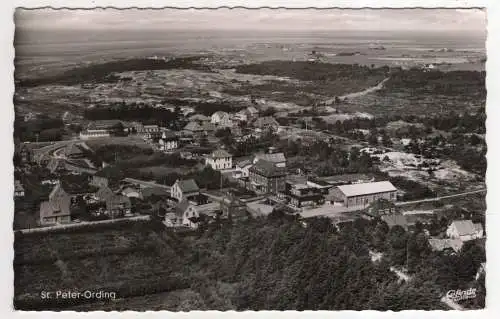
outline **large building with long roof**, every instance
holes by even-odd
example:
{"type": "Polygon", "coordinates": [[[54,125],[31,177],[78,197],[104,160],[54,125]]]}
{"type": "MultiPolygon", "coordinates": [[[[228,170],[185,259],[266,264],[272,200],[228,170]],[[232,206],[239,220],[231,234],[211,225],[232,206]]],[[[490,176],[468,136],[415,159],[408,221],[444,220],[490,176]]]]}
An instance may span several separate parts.
{"type": "Polygon", "coordinates": [[[387,181],[379,181],[381,182],[362,183],[337,186],[330,191],[330,196],[333,200],[333,201],[342,203],[345,207],[360,206],[366,206],[379,199],[384,199],[395,202],[397,190],[391,182],[387,181]]]}

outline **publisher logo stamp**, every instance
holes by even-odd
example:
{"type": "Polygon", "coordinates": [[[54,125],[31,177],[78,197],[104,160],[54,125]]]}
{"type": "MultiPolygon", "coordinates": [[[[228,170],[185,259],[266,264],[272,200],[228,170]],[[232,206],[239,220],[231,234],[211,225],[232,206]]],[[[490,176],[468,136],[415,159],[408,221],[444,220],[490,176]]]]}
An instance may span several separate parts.
{"type": "Polygon", "coordinates": [[[466,290],[459,290],[461,289],[455,290],[449,290],[446,295],[447,298],[455,302],[462,301],[460,300],[472,299],[476,298],[476,288],[470,288],[466,290]]]}

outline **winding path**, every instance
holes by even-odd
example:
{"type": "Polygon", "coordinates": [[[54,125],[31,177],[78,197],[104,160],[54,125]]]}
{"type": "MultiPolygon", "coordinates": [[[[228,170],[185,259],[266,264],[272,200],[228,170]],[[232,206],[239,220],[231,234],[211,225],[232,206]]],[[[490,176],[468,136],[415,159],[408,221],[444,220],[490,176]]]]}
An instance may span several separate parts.
{"type": "MultiPolygon", "coordinates": [[[[350,99],[358,97],[381,90],[386,82],[391,78],[387,77],[375,86],[369,88],[362,91],[346,94],[347,95],[338,96],[339,99],[350,99]]],[[[335,98],[331,98],[333,99],[326,100],[323,104],[328,105],[334,104],[335,100],[335,98]]]]}

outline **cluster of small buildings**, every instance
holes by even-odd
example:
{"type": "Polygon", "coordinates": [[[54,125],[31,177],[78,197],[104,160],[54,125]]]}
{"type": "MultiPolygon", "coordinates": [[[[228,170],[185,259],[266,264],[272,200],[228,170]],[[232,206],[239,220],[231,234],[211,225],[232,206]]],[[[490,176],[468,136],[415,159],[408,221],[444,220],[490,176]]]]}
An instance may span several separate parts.
{"type": "Polygon", "coordinates": [[[372,177],[353,174],[352,176],[344,175],[342,180],[336,177],[311,178],[301,175],[289,175],[287,171],[287,164],[285,154],[271,150],[268,154],[257,154],[251,159],[245,159],[236,163],[231,177],[243,187],[252,191],[259,195],[269,195],[279,201],[283,202],[296,209],[304,209],[310,207],[320,206],[326,203],[347,208],[365,208],[382,198],[391,202],[396,202],[398,190],[388,181],[375,182],[372,177]]]}
{"type": "Polygon", "coordinates": [[[469,241],[483,238],[484,234],[483,227],[481,223],[474,223],[470,220],[454,220],[448,227],[446,231],[446,238],[429,238],[429,244],[433,250],[438,251],[447,251],[453,253],[458,253],[462,248],[464,243],[469,241]]]}
{"type": "Polygon", "coordinates": [[[272,117],[258,117],[259,112],[255,107],[251,106],[236,113],[229,113],[221,111],[214,112],[210,117],[199,114],[195,114],[188,118],[189,122],[185,125],[180,135],[192,137],[195,142],[203,137],[208,136],[213,136],[218,130],[225,129],[229,129],[233,137],[237,141],[241,141],[249,138],[252,136],[258,137],[263,132],[267,130],[278,130],[280,124],[272,117]]]}

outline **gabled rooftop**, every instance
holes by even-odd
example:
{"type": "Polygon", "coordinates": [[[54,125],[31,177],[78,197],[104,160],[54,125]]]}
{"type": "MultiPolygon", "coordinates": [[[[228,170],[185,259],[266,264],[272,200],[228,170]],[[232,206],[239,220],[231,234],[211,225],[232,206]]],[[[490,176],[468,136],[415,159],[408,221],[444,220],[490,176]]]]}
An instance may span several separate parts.
{"type": "Polygon", "coordinates": [[[232,154],[223,149],[220,149],[213,151],[210,155],[211,158],[223,158],[232,157],[232,154]]]}
{"type": "Polygon", "coordinates": [[[470,220],[456,220],[458,221],[453,221],[451,225],[455,227],[459,235],[459,236],[472,235],[479,231],[482,231],[483,229],[482,225],[478,223],[479,224],[475,224],[470,220]]]}
{"type": "Polygon", "coordinates": [[[187,180],[177,180],[176,184],[177,183],[182,192],[186,193],[195,192],[199,191],[199,188],[197,184],[194,179],[189,179],[187,180]]]}
{"type": "Polygon", "coordinates": [[[256,155],[255,160],[264,160],[269,162],[278,163],[282,163],[286,162],[286,158],[284,154],[285,153],[268,153],[264,154],[258,154],[256,155]]]}
{"type": "Polygon", "coordinates": [[[382,182],[363,183],[338,186],[338,188],[346,197],[358,196],[388,192],[393,192],[397,191],[393,184],[388,181],[380,181],[382,182]]]}
{"type": "Polygon", "coordinates": [[[276,167],[274,163],[263,160],[258,160],[255,164],[255,165],[250,168],[250,170],[260,175],[262,175],[269,178],[269,177],[273,177],[286,176],[286,171],[285,169],[280,167],[276,167]]]}

